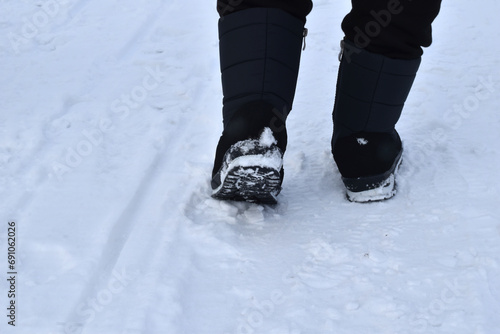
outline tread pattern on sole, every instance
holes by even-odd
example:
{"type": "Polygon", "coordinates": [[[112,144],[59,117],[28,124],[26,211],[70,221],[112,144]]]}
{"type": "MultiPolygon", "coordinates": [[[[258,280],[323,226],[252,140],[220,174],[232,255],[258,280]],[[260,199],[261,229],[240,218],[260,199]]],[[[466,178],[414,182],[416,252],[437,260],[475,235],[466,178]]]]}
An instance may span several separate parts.
{"type": "Polygon", "coordinates": [[[254,203],[271,204],[277,204],[276,196],[278,195],[281,189],[281,181],[280,172],[272,168],[256,166],[238,166],[228,171],[227,175],[223,181],[222,186],[212,196],[217,199],[228,200],[245,201],[254,203]]]}
{"type": "Polygon", "coordinates": [[[221,168],[212,178],[211,185],[213,190],[212,197],[217,199],[226,200],[244,201],[256,203],[269,204],[277,204],[276,196],[280,193],[283,176],[283,152],[279,149],[273,136],[271,129],[265,127],[259,139],[250,139],[238,142],[232,145],[225,154],[221,168]]]}

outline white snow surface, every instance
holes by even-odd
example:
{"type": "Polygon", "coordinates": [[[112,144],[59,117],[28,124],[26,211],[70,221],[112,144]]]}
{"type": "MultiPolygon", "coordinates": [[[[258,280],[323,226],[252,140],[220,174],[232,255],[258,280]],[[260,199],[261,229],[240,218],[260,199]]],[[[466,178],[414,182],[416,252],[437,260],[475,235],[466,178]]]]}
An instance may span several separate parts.
{"type": "Polygon", "coordinates": [[[212,200],[210,177],[215,148],[222,129],[216,1],[144,0],[0,0],[0,310],[0,332],[22,334],[82,333],[87,334],[228,334],[251,333],[276,334],[410,334],[415,333],[500,334],[500,93],[500,1],[486,0],[473,4],[464,0],[445,1],[434,26],[434,44],[425,51],[423,62],[398,127],[406,149],[398,180],[398,195],[385,202],[366,204],[349,203],[330,153],[331,117],[337,73],[341,18],[349,11],[350,1],[317,0],[308,21],[309,34],[302,61],[294,108],[287,121],[289,140],[284,160],[286,175],[277,207],[212,200]],[[16,327],[9,324],[7,222],[16,222],[16,327]]]}

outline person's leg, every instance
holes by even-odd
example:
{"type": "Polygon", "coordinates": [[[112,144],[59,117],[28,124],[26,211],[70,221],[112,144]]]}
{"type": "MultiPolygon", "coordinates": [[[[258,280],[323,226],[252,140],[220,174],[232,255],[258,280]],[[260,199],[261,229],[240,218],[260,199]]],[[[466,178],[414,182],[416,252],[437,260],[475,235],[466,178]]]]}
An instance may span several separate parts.
{"type": "Polygon", "coordinates": [[[253,8],[276,8],[284,11],[296,17],[305,23],[306,17],[312,9],[312,0],[217,0],[217,10],[220,16],[223,17],[232,13],[243,10],[253,8]]]}
{"type": "Polygon", "coordinates": [[[395,172],[401,160],[402,147],[400,138],[395,128],[419,67],[422,48],[431,44],[431,23],[439,12],[440,0],[399,1],[395,0],[353,0],[353,9],[344,20],[342,26],[346,36],[344,40],[333,115],[334,131],[332,142],[332,152],[347,189],[348,198],[353,201],[361,202],[386,199],[395,195],[395,172]]]}
{"type": "Polygon", "coordinates": [[[395,59],[412,59],[419,58],[422,54],[422,47],[430,47],[432,40],[432,30],[431,25],[440,11],[441,0],[352,0],[352,10],[343,20],[342,27],[347,39],[355,43],[358,48],[395,59]]]}
{"type": "Polygon", "coordinates": [[[212,176],[213,197],[221,199],[242,200],[272,203],[280,190],[283,176],[282,158],[287,142],[285,120],[292,107],[299,66],[305,19],[312,6],[311,0],[280,1],[254,0],[242,1],[218,1],[218,10],[221,15],[219,22],[220,56],[223,96],[223,120],[224,130],[217,147],[212,176]]]}

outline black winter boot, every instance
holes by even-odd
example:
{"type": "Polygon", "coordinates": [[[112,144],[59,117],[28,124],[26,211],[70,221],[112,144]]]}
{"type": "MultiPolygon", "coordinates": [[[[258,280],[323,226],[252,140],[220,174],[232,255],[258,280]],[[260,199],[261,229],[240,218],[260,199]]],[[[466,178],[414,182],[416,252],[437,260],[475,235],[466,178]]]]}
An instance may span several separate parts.
{"type": "Polygon", "coordinates": [[[395,195],[395,174],[400,163],[403,149],[400,138],[395,128],[412,85],[420,64],[420,58],[412,60],[393,59],[358,48],[351,41],[346,40],[342,42],[342,56],[339,71],[335,103],[333,114],[334,130],[332,141],[332,152],[347,190],[347,199],[357,202],[367,202],[387,199],[395,195]]]}
{"type": "Polygon", "coordinates": [[[298,73],[303,36],[305,31],[304,22],[282,10],[271,8],[254,8],[239,11],[221,18],[219,22],[220,55],[223,95],[223,115],[224,129],[217,148],[211,183],[214,198],[230,200],[241,200],[264,203],[276,203],[276,196],[280,193],[283,176],[282,158],[286,148],[287,138],[285,124],[286,118],[292,107],[298,73]]]}

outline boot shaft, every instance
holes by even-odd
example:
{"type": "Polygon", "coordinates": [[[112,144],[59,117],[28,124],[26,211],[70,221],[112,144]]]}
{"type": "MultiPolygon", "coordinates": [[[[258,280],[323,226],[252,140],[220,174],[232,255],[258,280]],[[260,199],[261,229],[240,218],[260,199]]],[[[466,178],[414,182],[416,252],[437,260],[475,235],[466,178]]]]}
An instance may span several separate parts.
{"type": "Polygon", "coordinates": [[[239,109],[247,103],[255,101],[265,101],[274,106],[279,113],[285,117],[291,110],[294,97],[299,67],[301,50],[304,31],[304,22],[281,10],[270,8],[254,8],[241,11],[222,17],[219,22],[220,55],[223,95],[223,117],[225,127],[239,109]]]}
{"type": "Polygon", "coordinates": [[[361,132],[379,132],[391,133],[400,117],[404,105],[413,83],[421,61],[420,58],[409,60],[393,59],[358,48],[348,40],[343,40],[341,64],[339,70],[335,103],[333,114],[334,128],[334,141],[342,137],[361,132]]]}

